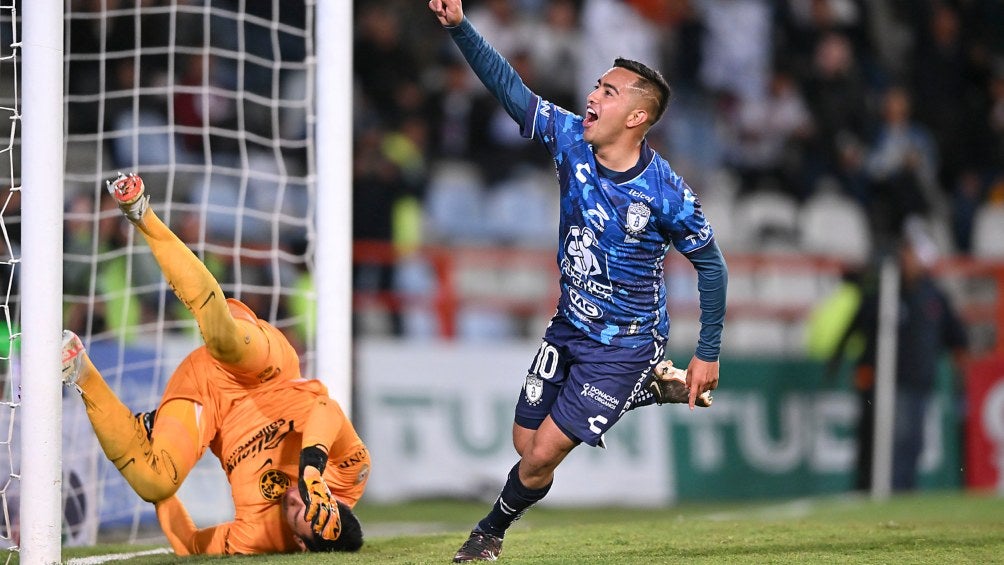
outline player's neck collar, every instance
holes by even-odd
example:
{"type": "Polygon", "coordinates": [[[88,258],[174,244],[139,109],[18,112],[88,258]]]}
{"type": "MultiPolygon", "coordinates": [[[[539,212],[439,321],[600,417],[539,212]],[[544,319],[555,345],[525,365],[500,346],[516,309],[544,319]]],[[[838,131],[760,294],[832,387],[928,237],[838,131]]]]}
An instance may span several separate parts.
{"type": "Polygon", "coordinates": [[[597,161],[600,176],[619,184],[629,181],[639,176],[652,160],[654,156],[654,152],[649,145],[646,138],[641,143],[640,157],[634,166],[625,171],[615,171],[604,166],[597,161]]]}

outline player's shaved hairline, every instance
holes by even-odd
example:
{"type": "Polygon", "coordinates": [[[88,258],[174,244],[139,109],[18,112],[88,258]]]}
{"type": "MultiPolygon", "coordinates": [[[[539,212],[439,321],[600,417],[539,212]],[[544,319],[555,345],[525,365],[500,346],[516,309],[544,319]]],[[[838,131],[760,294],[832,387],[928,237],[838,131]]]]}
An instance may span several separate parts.
{"type": "Polygon", "coordinates": [[[655,124],[664,114],[671,96],[671,90],[669,84],[659,72],[637,61],[623,58],[616,58],[614,62],[614,68],[622,68],[635,74],[639,78],[629,85],[632,89],[640,91],[643,98],[647,99],[652,103],[654,112],[649,121],[650,126],[655,124]]]}

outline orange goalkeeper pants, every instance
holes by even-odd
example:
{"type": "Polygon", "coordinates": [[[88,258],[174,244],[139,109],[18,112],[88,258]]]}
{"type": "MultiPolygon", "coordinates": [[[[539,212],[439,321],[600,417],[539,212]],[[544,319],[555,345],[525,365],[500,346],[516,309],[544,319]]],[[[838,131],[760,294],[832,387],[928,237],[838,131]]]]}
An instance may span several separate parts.
{"type": "Polygon", "coordinates": [[[135,417],[113,392],[87,355],[83,353],[82,368],[77,384],[80,388],[88,417],[106,457],[112,462],[137,494],[145,501],[154,502],[168,498],[176,492],[197,461],[201,453],[199,441],[201,435],[197,403],[185,400],[172,400],[159,408],[156,415],[156,424],[149,438],[141,418],[135,417]]]}

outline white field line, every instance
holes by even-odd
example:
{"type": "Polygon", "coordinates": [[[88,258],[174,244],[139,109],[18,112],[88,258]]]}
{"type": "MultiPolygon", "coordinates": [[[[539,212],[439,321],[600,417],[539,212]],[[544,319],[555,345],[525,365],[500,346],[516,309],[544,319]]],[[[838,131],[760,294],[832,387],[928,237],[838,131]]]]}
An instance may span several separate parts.
{"type": "Polygon", "coordinates": [[[750,519],[773,520],[800,518],[806,517],[813,513],[818,506],[824,501],[828,504],[832,504],[835,499],[838,504],[851,505],[859,504],[867,499],[855,494],[845,494],[836,499],[824,497],[798,499],[779,504],[734,511],[714,512],[704,515],[703,518],[714,521],[730,521],[750,519]]]}
{"type": "Polygon", "coordinates": [[[110,554],[69,559],[66,563],[68,565],[98,565],[109,562],[126,560],[136,557],[163,554],[169,554],[173,551],[168,548],[156,548],[156,549],[127,553],[110,554]]]}

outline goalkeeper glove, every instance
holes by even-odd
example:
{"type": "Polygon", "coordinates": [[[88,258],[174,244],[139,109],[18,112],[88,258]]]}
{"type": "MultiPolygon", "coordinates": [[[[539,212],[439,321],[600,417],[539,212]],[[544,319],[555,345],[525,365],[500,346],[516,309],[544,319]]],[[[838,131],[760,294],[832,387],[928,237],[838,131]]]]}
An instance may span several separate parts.
{"type": "Polygon", "coordinates": [[[323,478],[323,472],[327,459],[327,454],[320,446],[313,446],[301,450],[300,461],[300,474],[298,485],[301,497],[305,505],[304,520],[311,524],[313,532],[326,540],[332,541],[337,540],[341,533],[341,520],[336,499],[332,496],[328,487],[323,478]]]}

